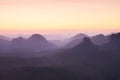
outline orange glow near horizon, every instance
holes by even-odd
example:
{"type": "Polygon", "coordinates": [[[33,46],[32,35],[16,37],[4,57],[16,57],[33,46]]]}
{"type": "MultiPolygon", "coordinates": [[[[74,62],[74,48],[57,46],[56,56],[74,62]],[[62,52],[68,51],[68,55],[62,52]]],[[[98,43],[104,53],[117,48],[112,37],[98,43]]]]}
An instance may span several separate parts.
{"type": "Polygon", "coordinates": [[[33,33],[37,32],[46,33],[57,33],[69,31],[72,32],[84,32],[99,33],[97,32],[106,33],[120,31],[120,1],[118,0],[0,0],[0,32],[3,33],[9,33],[13,34],[17,32],[18,33],[27,33],[25,32],[33,33]]]}

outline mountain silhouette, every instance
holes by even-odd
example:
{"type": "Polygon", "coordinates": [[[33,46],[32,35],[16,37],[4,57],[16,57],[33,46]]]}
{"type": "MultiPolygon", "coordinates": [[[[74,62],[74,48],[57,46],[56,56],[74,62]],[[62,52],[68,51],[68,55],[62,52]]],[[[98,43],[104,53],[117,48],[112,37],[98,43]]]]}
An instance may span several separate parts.
{"type": "Polygon", "coordinates": [[[69,60],[73,62],[75,60],[75,61],[78,61],[82,59],[84,55],[86,57],[87,56],[93,55],[94,53],[97,52],[98,49],[98,46],[94,45],[90,39],[90,38],[87,38],[87,37],[83,38],[83,41],[74,47],[73,48],[70,48],[64,51],[63,51],[63,53],[60,54],[62,57],[64,57],[65,59],[68,58],[68,59],[71,58],[71,60],[69,60]],[[72,61],[73,60],[73,61],[72,61]]]}
{"type": "Polygon", "coordinates": [[[80,33],[76,35],[71,38],[71,40],[79,39],[83,39],[85,37],[90,37],[88,35],[81,33],[80,33]]]}
{"type": "Polygon", "coordinates": [[[117,34],[112,34],[110,37],[110,41],[113,42],[118,43],[119,45],[120,41],[120,33],[115,33],[117,34]]]}
{"type": "Polygon", "coordinates": [[[34,34],[29,38],[27,40],[27,44],[29,48],[30,49],[35,51],[48,50],[56,48],[56,46],[51,43],[45,38],[41,35],[39,34],[34,34]]]}
{"type": "Polygon", "coordinates": [[[11,40],[11,39],[5,36],[1,35],[0,34],[0,39],[7,40],[11,40]]]}
{"type": "Polygon", "coordinates": [[[16,50],[14,51],[19,50],[25,50],[27,46],[26,45],[26,39],[21,37],[20,37],[13,39],[11,42],[11,44],[12,50],[16,50]]]}
{"type": "Polygon", "coordinates": [[[32,36],[27,39],[32,40],[40,41],[47,42],[46,38],[39,34],[33,34],[32,36]]]}
{"type": "Polygon", "coordinates": [[[64,48],[56,49],[55,46],[49,42],[46,38],[39,34],[34,34],[30,37],[26,39],[22,37],[20,37],[16,38],[11,41],[0,39],[0,51],[2,51],[3,48],[5,52],[6,50],[8,54],[4,55],[0,52],[0,64],[1,62],[0,70],[0,80],[41,80],[39,79],[46,80],[51,80],[49,79],[56,80],[120,80],[120,33],[115,33],[108,36],[106,36],[102,35],[102,34],[91,37],[84,37],[81,42],[78,38],[79,43],[74,46],[70,48],[64,48]],[[11,52],[6,49],[7,48],[10,43],[12,48],[13,46],[13,50],[17,50],[18,51],[12,52],[11,52]],[[109,38],[109,41],[104,43],[102,40],[106,40],[106,37],[109,38]],[[20,51],[22,50],[24,49],[28,50],[24,52],[20,51]],[[100,44],[96,44],[100,41],[101,41],[100,44]],[[49,50],[51,49],[55,49],[56,50],[49,50]],[[92,42],[95,40],[97,42],[92,42]],[[42,55],[40,54],[46,54],[44,55],[40,56],[42,55]],[[17,54],[20,53],[20,55],[17,54]],[[41,51],[44,50],[46,51],[41,51]],[[29,51],[31,52],[26,52],[29,51]]]}
{"type": "Polygon", "coordinates": [[[64,47],[66,48],[70,48],[74,47],[79,44],[83,41],[83,38],[88,37],[90,37],[88,35],[81,33],[79,34],[78,34],[69,39],[68,42],[64,47]]]}
{"type": "Polygon", "coordinates": [[[102,48],[107,49],[117,51],[119,51],[120,49],[120,33],[114,33],[116,34],[111,34],[110,37],[110,41],[106,44],[102,45],[105,46],[102,48]]]}
{"type": "Polygon", "coordinates": [[[89,52],[96,51],[97,50],[97,46],[93,44],[90,38],[85,37],[84,39],[83,37],[83,41],[81,43],[71,49],[75,51],[76,49],[76,51],[85,52],[89,52]]]}
{"type": "Polygon", "coordinates": [[[109,36],[105,36],[102,34],[98,34],[100,35],[93,36],[91,39],[92,42],[97,45],[102,45],[109,42],[109,36]]]}
{"type": "Polygon", "coordinates": [[[89,79],[84,79],[80,77],[80,80],[119,80],[120,78],[120,53],[119,55],[120,51],[120,33],[117,33],[115,34],[110,35],[110,40],[109,42],[102,45],[98,45],[100,46],[94,44],[89,38],[84,38],[82,42],[76,46],[72,48],[65,50],[57,55],[60,57],[61,61],[60,63],[63,65],[70,65],[66,67],[70,69],[68,70],[72,70],[75,73],[79,75],[77,76],[81,76],[79,74],[86,76],[89,79]]]}
{"type": "Polygon", "coordinates": [[[67,48],[72,48],[79,44],[84,40],[82,39],[76,39],[70,42],[63,47],[67,48]]]}
{"type": "Polygon", "coordinates": [[[56,46],[51,43],[47,41],[48,40],[41,35],[39,34],[33,34],[32,36],[27,39],[25,39],[21,37],[17,38],[12,40],[12,44],[13,50],[18,50],[29,51],[33,51],[38,52],[44,50],[50,50],[56,48],[54,47],[56,46]]]}

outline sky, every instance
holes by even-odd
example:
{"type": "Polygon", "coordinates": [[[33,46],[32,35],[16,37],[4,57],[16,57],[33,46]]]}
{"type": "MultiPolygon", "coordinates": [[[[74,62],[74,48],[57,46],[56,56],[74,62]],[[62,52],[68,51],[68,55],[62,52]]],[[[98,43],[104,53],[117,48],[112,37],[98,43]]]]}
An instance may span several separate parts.
{"type": "Polygon", "coordinates": [[[0,34],[14,35],[19,34],[29,34],[34,33],[51,34],[55,34],[64,33],[62,34],[69,33],[85,33],[92,34],[103,33],[107,34],[113,32],[119,32],[120,30],[120,0],[0,0],[0,34]]]}

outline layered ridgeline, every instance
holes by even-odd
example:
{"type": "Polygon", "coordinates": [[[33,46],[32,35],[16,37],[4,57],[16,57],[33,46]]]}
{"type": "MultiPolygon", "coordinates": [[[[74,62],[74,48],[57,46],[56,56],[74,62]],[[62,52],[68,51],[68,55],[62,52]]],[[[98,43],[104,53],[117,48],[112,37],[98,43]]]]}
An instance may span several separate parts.
{"type": "Polygon", "coordinates": [[[0,45],[1,49],[0,47],[1,50],[0,51],[4,52],[9,51],[7,52],[12,51],[33,51],[37,52],[45,50],[49,50],[57,48],[56,47],[56,46],[48,41],[46,38],[39,34],[33,34],[32,36],[26,39],[27,38],[20,37],[10,40],[0,39],[0,45]]]}
{"type": "Polygon", "coordinates": [[[90,39],[90,38],[85,37],[81,43],[72,48],[66,50],[61,53],[59,53],[58,58],[62,60],[61,61],[60,63],[65,66],[66,69],[71,71],[77,75],[78,77],[79,75],[79,80],[120,80],[120,33],[116,33],[118,34],[114,34],[110,35],[109,40],[108,42],[102,45],[95,45],[90,39]]]}
{"type": "MultiPolygon", "coordinates": [[[[65,49],[63,48],[59,50],[53,54],[48,54],[52,56],[46,56],[42,57],[37,55],[36,57],[34,56],[28,58],[15,56],[14,57],[6,56],[0,58],[0,80],[120,80],[120,33],[116,33],[116,34],[109,35],[109,41],[104,43],[105,44],[97,45],[94,43],[93,42],[91,37],[84,37],[81,43],[77,44],[77,45],[70,48],[65,49]]],[[[17,41],[19,42],[20,40],[21,44],[17,44],[20,46],[22,46],[25,44],[34,45],[29,43],[38,40],[38,37],[37,37],[33,35],[33,36],[27,39],[25,39],[21,37],[19,37],[17,41]]],[[[15,47],[16,45],[15,43],[13,48],[14,50],[14,47],[18,49],[21,47],[15,47]]],[[[46,42],[44,37],[43,39],[42,37],[41,41],[46,42]]],[[[19,51],[19,50],[15,53],[17,54],[19,51]]],[[[37,52],[41,54],[43,52],[37,52]]],[[[9,42],[12,43],[13,40],[9,42]]],[[[37,45],[36,43],[35,47],[37,45]]],[[[31,48],[32,47],[28,48],[31,49],[31,48]]],[[[26,53],[25,51],[24,55],[26,53]]],[[[23,46],[22,48],[24,48],[25,49],[23,46]]]]}
{"type": "Polygon", "coordinates": [[[83,38],[88,37],[86,38],[90,38],[92,42],[96,45],[102,45],[109,42],[109,35],[106,36],[102,34],[97,35],[93,36],[89,36],[85,34],[81,33],[79,34],[78,34],[74,36],[69,39],[68,40],[64,47],[67,48],[71,48],[79,44],[83,41],[83,38]]]}
{"type": "Polygon", "coordinates": [[[47,50],[56,49],[56,46],[60,48],[71,48],[76,46],[82,42],[84,40],[82,39],[86,37],[91,39],[91,43],[92,42],[96,45],[101,45],[105,44],[109,42],[110,35],[106,35],[106,36],[102,34],[97,35],[93,36],[89,36],[85,34],[81,33],[79,34],[78,34],[68,39],[62,40],[64,41],[56,40],[50,40],[50,41],[46,39],[46,38],[39,34],[33,34],[31,37],[27,38],[19,37],[14,39],[10,39],[6,37],[2,36],[0,38],[0,48],[1,46],[0,50],[1,52],[13,50],[12,51],[18,50],[23,51],[31,50],[29,51],[34,51],[38,52],[42,50],[47,50]]]}
{"type": "Polygon", "coordinates": [[[78,34],[68,39],[67,42],[64,47],[67,48],[71,48],[81,43],[82,42],[84,37],[90,37],[88,35],[81,33],[79,34],[78,34]]]}

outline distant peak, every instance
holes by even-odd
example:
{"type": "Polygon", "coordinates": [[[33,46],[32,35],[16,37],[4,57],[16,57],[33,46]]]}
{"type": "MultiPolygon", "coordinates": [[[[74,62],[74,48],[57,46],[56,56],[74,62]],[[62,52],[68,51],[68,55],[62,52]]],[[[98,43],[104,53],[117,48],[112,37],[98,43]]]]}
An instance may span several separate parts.
{"type": "Polygon", "coordinates": [[[1,35],[0,34],[0,39],[6,40],[10,40],[11,39],[5,36],[1,35]]]}
{"type": "Polygon", "coordinates": [[[72,37],[74,38],[71,39],[79,39],[82,38],[87,37],[89,36],[83,33],[80,33],[78,34],[72,37]]]}
{"type": "Polygon", "coordinates": [[[113,40],[120,40],[120,31],[119,33],[113,34],[110,36],[110,39],[113,40]]]}
{"type": "Polygon", "coordinates": [[[24,38],[20,36],[20,37],[13,39],[13,41],[21,41],[26,40],[24,38]]]}
{"type": "Polygon", "coordinates": [[[97,34],[99,35],[93,36],[94,37],[106,37],[102,34],[97,34]]]}
{"type": "Polygon", "coordinates": [[[87,35],[83,33],[80,33],[75,36],[87,36],[87,35]]]}
{"type": "Polygon", "coordinates": [[[17,38],[19,39],[25,39],[21,36],[19,37],[17,38]]]}
{"type": "Polygon", "coordinates": [[[45,40],[47,39],[40,34],[34,34],[28,39],[34,39],[38,40],[36,39],[41,40],[45,40]]]}

